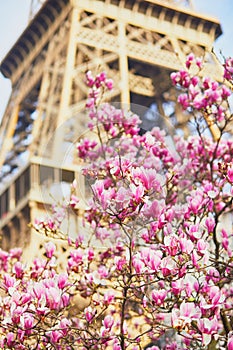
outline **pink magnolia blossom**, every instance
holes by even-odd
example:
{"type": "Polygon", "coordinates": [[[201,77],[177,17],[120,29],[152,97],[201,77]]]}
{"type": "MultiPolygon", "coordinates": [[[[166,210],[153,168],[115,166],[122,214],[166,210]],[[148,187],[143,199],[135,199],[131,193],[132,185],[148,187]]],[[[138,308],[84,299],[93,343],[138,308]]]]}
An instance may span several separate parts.
{"type": "Polygon", "coordinates": [[[6,338],[7,347],[8,345],[11,349],[13,347],[16,336],[15,335],[13,332],[9,332],[6,337],[7,339],[6,338]]]}
{"type": "Polygon", "coordinates": [[[20,323],[22,328],[26,331],[27,331],[27,334],[30,334],[34,325],[36,321],[34,317],[33,316],[33,315],[25,313],[23,313],[20,317],[20,323]]]}
{"type": "Polygon", "coordinates": [[[233,350],[233,336],[229,337],[227,344],[227,350],[233,350]]]}
{"type": "Polygon", "coordinates": [[[233,72],[233,59],[231,58],[227,58],[224,65],[224,78],[225,78],[230,81],[232,80],[233,72]]]}
{"type": "Polygon", "coordinates": [[[47,332],[47,337],[48,335],[50,339],[52,344],[58,344],[60,339],[62,339],[63,335],[61,331],[59,330],[53,330],[49,332],[47,332]]]}
{"type": "Polygon", "coordinates": [[[16,248],[18,247],[14,248],[10,249],[10,250],[9,254],[11,258],[19,260],[21,258],[22,254],[22,249],[20,248],[16,248]]]}
{"type": "Polygon", "coordinates": [[[22,277],[24,273],[24,269],[23,264],[19,261],[18,261],[14,264],[13,268],[13,272],[15,273],[16,278],[22,278],[22,277]]]}
{"type": "Polygon", "coordinates": [[[230,183],[233,183],[233,167],[229,167],[227,171],[227,177],[230,183]]]}
{"type": "Polygon", "coordinates": [[[164,277],[167,277],[165,276],[176,274],[177,270],[177,266],[176,262],[172,259],[173,258],[169,256],[164,258],[161,261],[161,270],[164,277]]]}
{"type": "Polygon", "coordinates": [[[139,256],[134,256],[133,261],[133,265],[135,269],[136,273],[140,274],[144,272],[145,270],[145,263],[141,260],[139,256]]]}
{"type": "Polygon", "coordinates": [[[111,79],[107,79],[106,82],[106,87],[109,89],[107,90],[112,90],[113,86],[113,80],[111,79]]]}
{"type": "Polygon", "coordinates": [[[104,303],[106,305],[108,305],[114,302],[115,298],[115,292],[111,290],[107,290],[104,294],[103,304],[104,303]]]}
{"type": "Polygon", "coordinates": [[[107,317],[106,315],[102,323],[106,330],[111,330],[111,327],[112,329],[114,323],[114,319],[111,315],[107,315],[107,317]]]}
{"type": "Polygon", "coordinates": [[[91,307],[87,307],[84,311],[85,317],[88,322],[92,322],[97,312],[96,309],[92,309],[91,307]]]}
{"type": "Polygon", "coordinates": [[[10,288],[15,286],[17,282],[16,281],[15,277],[10,275],[10,273],[9,275],[8,273],[4,275],[3,287],[6,291],[7,290],[10,288]]]}
{"type": "Polygon", "coordinates": [[[214,334],[216,334],[218,331],[219,326],[218,325],[218,321],[216,317],[212,318],[214,319],[209,319],[205,318],[199,319],[197,322],[198,327],[201,332],[202,336],[202,342],[204,346],[207,346],[210,342],[214,334]]]}
{"type": "Polygon", "coordinates": [[[53,242],[49,242],[45,244],[46,255],[49,259],[50,258],[53,256],[56,249],[56,247],[54,243],[53,242]]]}
{"type": "Polygon", "coordinates": [[[192,321],[197,320],[201,317],[201,312],[199,308],[192,302],[187,302],[187,303],[183,301],[180,306],[179,309],[175,308],[173,308],[172,313],[172,323],[173,327],[180,330],[185,329],[190,326],[192,321]]]}
{"type": "Polygon", "coordinates": [[[151,295],[152,299],[155,303],[157,305],[161,305],[163,304],[165,299],[167,296],[167,291],[165,290],[153,290],[151,295]]]}
{"type": "Polygon", "coordinates": [[[215,226],[215,221],[213,217],[208,217],[207,219],[206,217],[205,224],[207,228],[208,232],[208,233],[212,233],[215,226]]]}
{"type": "Polygon", "coordinates": [[[207,251],[208,247],[208,242],[204,241],[206,240],[201,239],[199,241],[198,239],[197,246],[197,250],[199,253],[204,255],[207,251]]]}
{"type": "Polygon", "coordinates": [[[57,283],[59,288],[62,289],[63,289],[69,285],[68,280],[68,274],[64,273],[63,273],[59,275],[58,274],[58,279],[57,283]]]}
{"type": "Polygon", "coordinates": [[[47,306],[51,309],[59,309],[61,306],[61,295],[62,297],[61,291],[60,289],[53,287],[49,287],[51,288],[46,288],[45,294],[46,302],[47,306]]]}
{"type": "Polygon", "coordinates": [[[190,67],[195,58],[194,54],[192,53],[191,53],[187,56],[185,64],[187,68],[191,68],[190,67]]]}

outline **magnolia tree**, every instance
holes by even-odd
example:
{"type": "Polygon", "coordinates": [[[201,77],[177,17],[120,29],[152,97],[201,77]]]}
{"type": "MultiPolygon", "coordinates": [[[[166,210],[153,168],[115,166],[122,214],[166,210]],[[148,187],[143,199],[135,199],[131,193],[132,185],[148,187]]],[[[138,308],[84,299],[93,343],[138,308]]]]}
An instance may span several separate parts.
{"type": "MultiPolygon", "coordinates": [[[[65,271],[59,271],[56,265],[56,248],[54,242],[45,243],[45,259],[36,258],[31,267],[23,265],[20,248],[0,252],[1,282],[0,317],[0,345],[2,349],[108,349],[119,350],[164,349],[168,350],[183,349],[233,349],[233,234],[231,221],[233,188],[233,139],[228,132],[232,118],[228,104],[233,76],[233,59],[225,59],[223,84],[191,74],[195,69],[198,73],[202,71],[202,61],[189,54],[186,63],[186,69],[171,75],[172,82],[180,89],[178,100],[189,113],[196,128],[196,134],[188,137],[173,136],[174,147],[168,146],[165,131],[155,128],[141,135],[139,117],[102,103],[101,97],[105,91],[112,88],[112,83],[103,72],[94,78],[89,71],[86,77],[90,92],[87,104],[90,120],[89,129],[96,134],[96,139],[83,139],[77,144],[78,157],[84,160],[84,174],[91,183],[92,196],[85,214],[84,225],[89,232],[88,246],[82,231],[78,232],[76,240],[68,238],[70,253],[65,271]],[[85,299],[85,305],[75,313],[71,311],[73,299],[77,295],[85,299]],[[218,137],[214,140],[209,131],[209,125],[218,128],[218,137]]],[[[37,222],[36,229],[47,234],[59,232],[62,219],[61,212],[55,210],[54,215],[48,220],[37,222]]],[[[75,182],[72,186],[73,193],[68,206],[75,209],[79,200],[75,195],[75,182]]]]}

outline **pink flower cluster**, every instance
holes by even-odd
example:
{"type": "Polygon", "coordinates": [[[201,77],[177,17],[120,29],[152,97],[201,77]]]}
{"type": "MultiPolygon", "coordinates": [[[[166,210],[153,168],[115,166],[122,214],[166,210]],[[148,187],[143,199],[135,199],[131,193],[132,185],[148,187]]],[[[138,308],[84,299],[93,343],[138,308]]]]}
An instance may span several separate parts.
{"type": "MultiPolygon", "coordinates": [[[[186,91],[178,96],[178,101],[182,106],[184,110],[194,110],[198,111],[202,113],[202,117],[208,115],[213,123],[220,123],[228,117],[227,112],[226,102],[231,93],[230,89],[227,86],[219,84],[218,82],[214,81],[207,77],[200,78],[191,74],[191,68],[194,63],[199,69],[203,68],[200,60],[194,58],[193,54],[188,56],[186,63],[187,70],[183,70],[179,72],[175,72],[171,74],[171,78],[174,85],[178,85],[186,91]]],[[[225,64],[225,72],[224,74],[225,78],[230,78],[231,65],[231,61],[227,60],[225,64]]]]}
{"type": "Polygon", "coordinates": [[[224,67],[224,78],[228,81],[232,83],[233,79],[233,58],[228,58],[225,60],[224,67]]]}
{"type": "Polygon", "coordinates": [[[99,96],[105,89],[110,90],[113,88],[113,82],[111,79],[107,79],[106,73],[104,72],[103,72],[99,74],[94,78],[90,70],[86,74],[86,82],[87,86],[91,88],[86,105],[86,108],[93,110],[97,105],[97,103],[99,96]]]}
{"type": "MultiPolygon", "coordinates": [[[[9,252],[0,251],[1,286],[0,313],[1,320],[0,344],[2,349],[63,349],[140,350],[151,342],[151,349],[175,350],[204,348],[233,350],[233,262],[232,258],[233,240],[232,222],[233,198],[233,141],[221,126],[221,122],[229,123],[226,101],[230,93],[227,87],[205,77],[201,78],[190,73],[193,65],[201,72],[203,63],[193,55],[189,55],[186,62],[186,69],[172,74],[172,82],[183,90],[178,100],[186,110],[198,111],[198,118],[206,118],[206,114],[214,118],[214,123],[219,126],[220,137],[217,141],[201,133],[199,128],[197,134],[186,138],[175,136],[173,149],[168,145],[165,131],[155,128],[141,136],[139,131],[140,117],[128,114],[105,103],[101,103],[102,94],[112,88],[112,84],[102,72],[95,79],[89,71],[86,76],[87,84],[91,89],[87,105],[90,117],[89,132],[95,131],[96,139],[82,139],[77,146],[78,155],[85,163],[84,175],[91,180],[92,197],[83,219],[85,227],[89,228],[88,246],[84,244],[84,231],[78,232],[75,239],[68,237],[70,251],[65,270],[60,273],[56,261],[56,246],[52,241],[45,244],[45,259],[37,258],[29,268],[22,263],[20,250],[14,249],[9,252]]],[[[59,234],[65,207],[60,211],[54,206],[52,218],[37,222],[34,229],[47,235],[59,234]]],[[[71,199],[67,209],[78,207],[78,199],[75,194],[76,183],[72,183],[71,199]]],[[[231,61],[226,61],[225,68],[230,72],[231,61]]]]}
{"type": "Polygon", "coordinates": [[[59,344],[59,339],[63,337],[70,322],[63,313],[64,308],[67,308],[70,303],[70,282],[68,282],[68,275],[64,273],[57,274],[53,267],[52,260],[55,250],[55,245],[50,242],[45,245],[47,260],[42,260],[36,259],[29,271],[21,261],[21,251],[12,250],[8,253],[1,251],[1,262],[4,263],[4,269],[5,273],[1,284],[2,292],[2,296],[0,302],[1,332],[0,340],[1,348],[22,349],[34,348],[38,341],[40,332],[40,328],[46,330],[46,324],[50,325],[48,334],[41,335],[41,340],[38,344],[38,349],[42,349],[46,344],[53,343],[59,344]]]}
{"type": "MultiPolygon", "coordinates": [[[[217,340],[220,344],[225,341],[220,335],[224,327],[221,322],[222,312],[229,319],[231,313],[224,291],[217,286],[222,281],[229,281],[228,274],[232,268],[230,247],[233,233],[222,230],[220,236],[217,228],[224,212],[232,212],[232,189],[231,162],[233,151],[233,144],[232,140],[222,138],[218,143],[205,136],[191,136],[186,140],[181,137],[175,137],[175,147],[173,152],[167,145],[164,133],[156,128],[144,135],[132,134],[126,140],[124,134],[118,134],[118,138],[114,140],[114,148],[108,140],[117,135],[108,133],[108,139],[104,145],[103,152],[97,151],[95,160],[85,172],[90,175],[90,169],[95,170],[91,208],[86,214],[86,218],[92,226],[97,237],[102,237],[102,242],[121,240],[126,241],[131,256],[130,260],[121,258],[114,259],[119,270],[133,274],[139,284],[134,283],[135,293],[145,293],[145,289],[139,286],[145,283],[153,289],[152,293],[147,292],[142,304],[149,311],[149,315],[144,311],[147,323],[155,330],[152,320],[163,320],[163,328],[169,325],[161,314],[172,307],[171,322],[172,327],[184,335],[183,341],[190,349],[198,340],[204,347],[217,340]],[[218,268],[222,263],[229,266],[229,271],[218,268]]],[[[198,70],[202,70],[202,62],[191,54],[187,59],[186,66],[188,70],[172,74],[173,83],[188,91],[178,97],[185,109],[195,109],[205,117],[205,113],[216,117],[216,123],[221,122],[220,111],[227,122],[224,103],[230,95],[230,89],[205,77],[192,76],[189,70],[193,64],[197,66],[198,70]]],[[[105,122],[96,112],[95,116],[102,126],[105,122]]],[[[108,250],[108,254],[112,259],[112,252],[108,250]]],[[[84,159],[88,162],[88,155],[84,159]]]]}

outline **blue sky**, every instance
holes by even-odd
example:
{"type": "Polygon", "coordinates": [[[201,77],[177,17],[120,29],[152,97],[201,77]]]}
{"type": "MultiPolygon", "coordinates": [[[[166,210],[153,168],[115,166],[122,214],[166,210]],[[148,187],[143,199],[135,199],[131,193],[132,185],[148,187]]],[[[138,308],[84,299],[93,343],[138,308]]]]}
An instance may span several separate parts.
{"type": "MultiPolygon", "coordinates": [[[[0,57],[1,61],[3,58],[27,25],[29,16],[30,4],[31,0],[0,0],[0,57]]],[[[225,56],[233,56],[233,24],[232,20],[233,16],[233,0],[192,0],[195,10],[196,10],[219,19],[221,23],[223,31],[223,35],[217,40],[215,47],[217,54],[221,49],[225,56]]],[[[4,110],[11,90],[9,81],[0,75],[0,120],[4,110]]]]}

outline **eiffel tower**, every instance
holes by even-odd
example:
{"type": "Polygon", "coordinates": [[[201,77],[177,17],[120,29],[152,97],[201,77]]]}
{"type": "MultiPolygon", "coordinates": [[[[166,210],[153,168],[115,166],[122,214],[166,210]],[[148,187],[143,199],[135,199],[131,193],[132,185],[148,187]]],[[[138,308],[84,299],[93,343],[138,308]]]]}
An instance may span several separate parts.
{"type": "MultiPolygon", "coordinates": [[[[154,105],[160,117],[160,122],[152,118],[147,123],[162,123],[169,118],[167,112],[169,103],[174,105],[174,95],[169,78],[171,72],[182,68],[186,56],[191,52],[198,56],[204,56],[207,63],[204,73],[218,79],[220,72],[220,68],[214,56],[210,53],[214,42],[222,33],[218,20],[195,13],[189,1],[161,0],[49,0],[41,2],[39,10],[33,16],[25,30],[5,57],[1,64],[1,73],[12,82],[12,92],[0,126],[0,219],[1,245],[4,250],[14,246],[27,247],[32,255],[42,248],[39,236],[31,232],[28,223],[41,216],[51,204],[53,200],[50,194],[58,184],[65,186],[77,176],[82,183],[80,172],[81,166],[67,149],[71,149],[77,137],[86,131],[86,116],[84,110],[88,90],[84,83],[86,70],[97,72],[104,70],[115,83],[115,90],[105,98],[128,106],[143,106],[144,110],[154,105]]],[[[170,117],[174,119],[174,126],[186,129],[187,121],[175,106],[175,112],[170,117]]],[[[78,217],[72,219],[73,231],[78,230],[80,223],[78,217]]],[[[85,183],[78,184],[85,192],[85,183]]],[[[80,217],[84,207],[80,204],[80,217]]]]}

